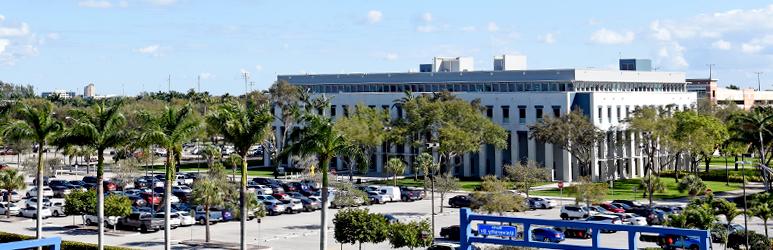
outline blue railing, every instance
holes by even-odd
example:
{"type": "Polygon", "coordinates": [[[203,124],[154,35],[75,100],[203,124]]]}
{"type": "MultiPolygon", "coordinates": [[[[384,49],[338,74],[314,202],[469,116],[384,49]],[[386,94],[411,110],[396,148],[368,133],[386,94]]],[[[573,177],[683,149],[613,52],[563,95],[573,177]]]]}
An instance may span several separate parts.
{"type": "Polygon", "coordinates": [[[523,218],[486,215],[472,213],[469,208],[462,208],[460,211],[460,242],[461,250],[472,250],[471,243],[481,243],[514,246],[556,249],[615,249],[600,247],[599,234],[602,230],[627,232],[628,236],[628,249],[634,250],[638,248],[638,244],[637,233],[650,233],[660,235],[669,235],[693,237],[699,240],[699,249],[706,250],[710,248],[709,232],[705,230],[685,229],[662,227],[591,223],[587,222],[523,218]],[[532,225],[536,225],[569,228],[591,229],[591,246],[572,245],[563,243],[536,242],[531,239],[531,229],[532,225]],[[518,239],[490,236],[486,237],[480,236],[476,236],[472,234],[472,221],[497,222],[511,224],[522,224],[517,230],[521,231],[522,239],[518,239]]]}
{"type": "Polygon", "coordinates": [[[45,238],[39,239],[18,241],[5,243],[0,243],[0,249],[6,250],[25,249],[40,247],[46,246],[50,246],[50,250],[61,250],[61,237],[52,237],[50,238],[45,238]]]}

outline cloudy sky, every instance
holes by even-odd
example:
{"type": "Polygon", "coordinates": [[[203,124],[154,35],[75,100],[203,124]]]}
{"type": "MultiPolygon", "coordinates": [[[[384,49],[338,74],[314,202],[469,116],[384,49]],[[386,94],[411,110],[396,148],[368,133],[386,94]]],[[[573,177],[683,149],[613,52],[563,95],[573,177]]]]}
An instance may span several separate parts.
{"type": "Polygon", "coordinates": [[[180,91],[195,88],[197,76],[201,78],[201,88],[217,94],[228,92],[238,94],[246,90],[241,72],[249,72],[254,89],[266,89],[275,79],[277,74],[367,72],[403,72],[417,69],[419,63],[430,63],[432,56],[473,56],[478,70],[492,69],[492,56],[503,54],[522,54],[528,56],[529,68],[616,68],[617,58],[650,58],[658,71],[686,71],[689,77],[708,77],[708,64],[715,64],[713,75],[724,85],[756,86],[756,72],[764,72],[761,76],[764,88],[773,89],[773,5],[768,1],[546,1],[498,1],[478,2],[458,1],[246,1],[140,0],[95,0],[63,1],[3,1],[0,5],[0,80],[34,85],[37,91],[60,89],[80,91],[87,82],[96,83],[98,94],[133,94],[143,91],[167,90],[167,78],[171,74],[171,88],[180,91]]]}

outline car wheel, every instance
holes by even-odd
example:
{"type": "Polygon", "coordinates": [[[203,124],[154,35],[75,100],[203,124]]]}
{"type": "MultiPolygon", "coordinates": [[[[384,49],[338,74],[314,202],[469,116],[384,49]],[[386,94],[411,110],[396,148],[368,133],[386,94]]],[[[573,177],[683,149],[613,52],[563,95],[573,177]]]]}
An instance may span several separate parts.
{"type": "Polygon", "coordinates": [[[60,216],[59,212],[55,210],[53,213],[54,218],[55,217],[59,217],[60,216]]]}
{"type": "Polygon", "coordinates": [[[88,225],[92,225],[92,221],[90,219],[86,219],[86,224],[88,225]]]}
{"type": "Polygon", "coordinates": [[[204,225],[205,225],[206,222],[204,218],[203,218],[199,220],[199,224],[204,225]]]}
{"type": "Polygon", "coordinates": [[[564,220],[568,220],[568,214],[564,213],[563,212],[560,216],[561,219],[564,220]]]}
{"type": "Polygon", "coordinates": [[[141,225],[141,229],[140,227],[141,232],[146,233],[148,232],[148,230],[146,226],[145,225],[141,225]]]}
{"type": "Polygon", "coordinates": [[[689,249],[692,250],[697,250],[700,248],[696,245],[691,245],[689,249]]]}
{"type": "Polygon", "coordinates": [[[545,237],[544,239],[543,237],[543,242],[551,242],[549,238],[545,237]]]}
{"type": "Polygon", "coordinates": [[[547,209],[547,206],[544,204],[542,204],[541,208],[543,209],[547,209]]]}

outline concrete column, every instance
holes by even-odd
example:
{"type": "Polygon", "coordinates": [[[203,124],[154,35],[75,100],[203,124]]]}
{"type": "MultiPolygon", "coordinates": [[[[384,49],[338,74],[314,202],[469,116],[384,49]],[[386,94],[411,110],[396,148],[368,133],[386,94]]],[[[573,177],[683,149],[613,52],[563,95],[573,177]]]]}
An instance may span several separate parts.
{"type": "Polygon", "coordinates": [[[494,154],[495,160],[495,172],[494,174],[499,177],[501,177],[503,174],[502,154],[502,150],[500,149],[495,148],[494,152],[496,153],[494,154]]]}
{"type": "Polygon", "coordinates": [[[471,170],[470,155],[469,153],[465,153],[462,158],[463,162],[463,168],[462,175],[465,177],[471,177],[472,175],[471,170]]]}
{"type": "Polygon", "coordinates": [[[545,148],[545,152],[544,150],[545,156],[545,167],[548,169],[553,170],[554,168],[553,148],[553,144],[544,143],[545,148]]]}
{"type": "Polygon", "coordinates": [[[528,160],[536,161],[537,160],[536,153],[536,142],[535,140],[530,138],[529,140],[528,138],[528,160]]]}
{"type": "Polygon", "coordinates": [[[376,172],[380,174],[383,174],[383,165],[384,153],[383,148],[382,146],[378,146],[377,148],[376,146],[376,172]]]}
{"type": "Polygon", "coordinates": [[[557,179],[562,180],[567,182],[571,182],[573,180],[572,176],[572,157],[569,151],[563,150],[561,150],[560,155],[561,153],[562,163],[559,167],[558,165],[558,171],[561,173],[557,175],[557,179]]]}
{"type": "Polygon", "coordinates": [[[516,164],[520,159],[518,158],[518,154],[519,150],[517,130],[513,129],[514,130],[510,131],[511,134],[510,138],[511,150],[511,160],[512,164],[516,164]]]}
{"type": "Polygon", "coordinates": [[[410,148],[407,144],[402,144],[404,154],[403,159],[406,165],[406,175],[410,175],[415,174],[413,170],[413,163],[410,148]]]}
{"type": "Polygon", "coordinates": [[[268,149],[267,148],[263,148],[263,166],[266,167],[270,167],[271,165],[271,155],[268,149]]]}
{"type": "Polygon", "coordinates": [[[485,147],[486,146],[482,145],[479,147],[478,168],[478,176],[482,177],[486,175],[486,164],[485,166],[486,160],[486,154],[485,147]]]}

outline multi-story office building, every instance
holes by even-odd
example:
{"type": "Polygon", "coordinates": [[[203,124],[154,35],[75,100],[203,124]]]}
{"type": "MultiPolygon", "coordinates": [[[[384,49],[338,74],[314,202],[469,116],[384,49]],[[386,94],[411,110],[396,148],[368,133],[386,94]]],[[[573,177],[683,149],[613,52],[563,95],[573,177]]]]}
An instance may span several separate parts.
{"type": "MultiPolygon", "coordinates": [[[[472,177],[503,174],[503,166],[518,161],[533,160],[552,170],[555,179],[569,181],[578,179],[579,170],[570,153],[555,146],[529,138],[528,126],[548,116],[560,116],[578,107],[598,127],[607,133],[608,142],[597,146],[591,173],[595,179],[613,178],[611,169],[619,169],[618,173],[627,177],[643,175],[643,157],[637,144],[639,137],[628,131],[623,120],[627,118],[638,108],[646,106],[671,106],[680,110],[689,108],[696,103],[696,93],[687,92],[685,74],[680,72],[656,72],[636,70],[562,69],[524,70],[469,71],[401,73],[319,74],[313,75],[280,75],[276,78],[300,86],[316,94],[324,94],[331,97],[332,105],[323,114],[338,118],[343,117],[358,104],[379,108],[388,109],[393,117],[403,116],[403,111],[392,105],[393,101],[404,96],[404,91],[409,90],[416,94],[449,91],[460,98],[468,100],[480,99],[482,105],[486,107],[485,115],[508,131],[507,147],[499,149],[491,145],[481,145],[480,151],[466,154],[458,159],[462,166],[450,171],[459,176],[472,177]]],[[[402,157],[409,165],[418,151],[408,145],[400,145],[387,148],[378,148],[370,168],[373,173],[382,173],[387,157],[402,157]]],[[[346,168],[341,160],[334,165],[340,169],[346,168]]],[[[406,168],[406,174],[410,174],[411,168],[406,168]]],[[[500,61],[494,65],[506,64],[500,61]]],[[[282,125],[277,121],[277,128],[282,125]]]]}
{"type": "Polygon", "coordinates": [[[687,89],[688,91],[697,93],[699,99],[703,98],[707,99],[716,104],[721,105],[734,105],[745,110],[749,110],[754,106],[770,105],[773,104],[773,91],[769,90],[764,90],[762,91],[751,88],[733,89],[718,87],[717,79],[699,78],[685,80],[688,82],[687,89]]]}
{"type": "Polygon", "coordinates": [[[57,96],[60,98],[65,99],[74,98],[76,95],[76,93],[72,91],[60,90],[53,90],[55,91],[47,92],[43,92],[41,93],[41,97],[46,98],[48,98],[52,96],[57,96]]]}
{"type": "Polygon", "coordinates": [[[90,83],[84,87],[83,97],[88,98],[92,98],[96,96],[96,92],[94,83],[90,83]]]}

